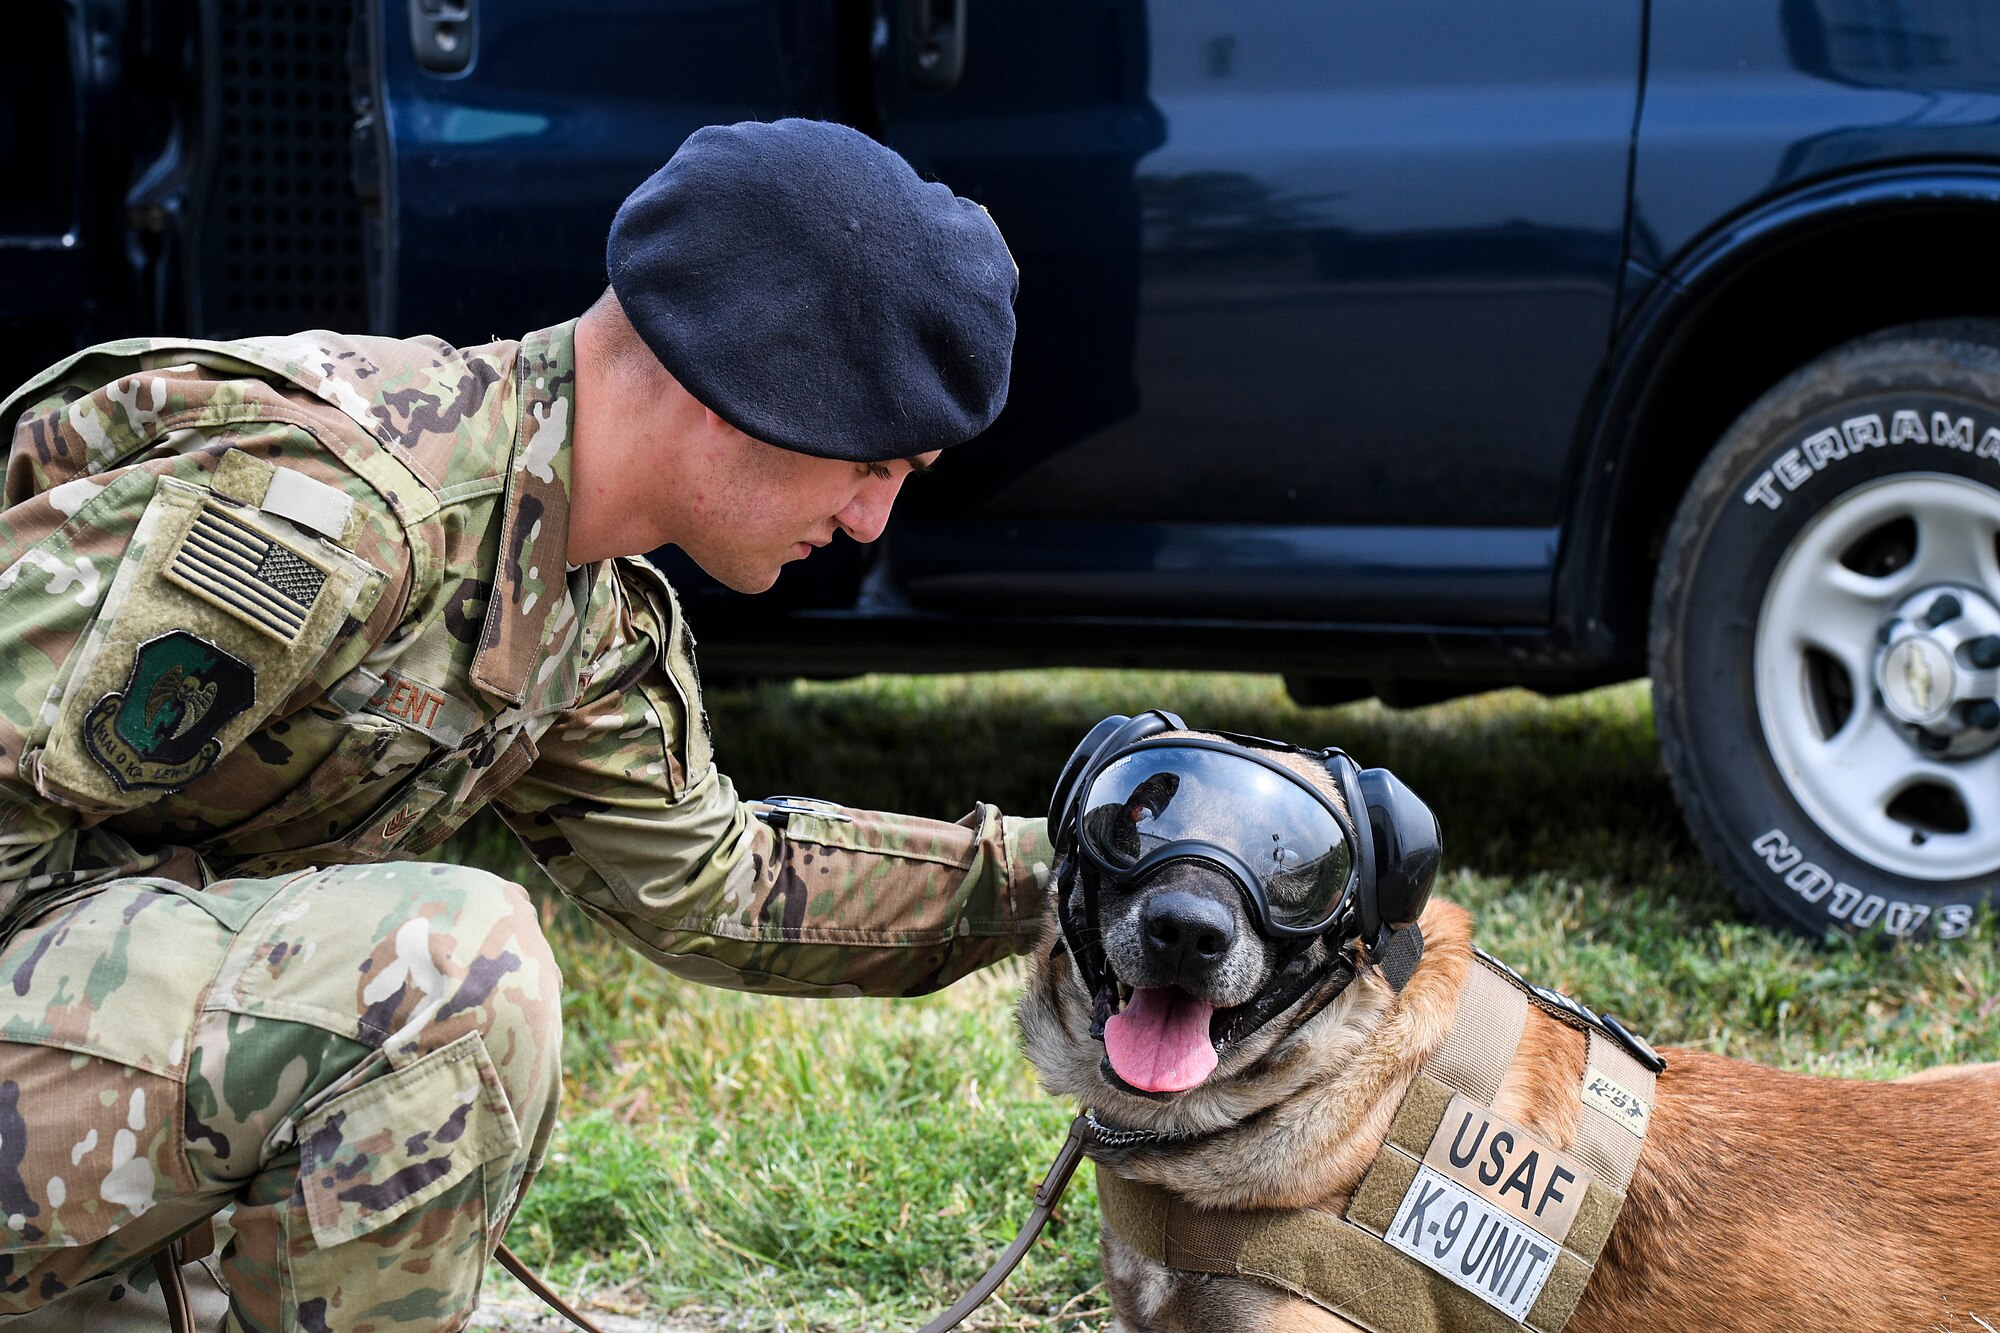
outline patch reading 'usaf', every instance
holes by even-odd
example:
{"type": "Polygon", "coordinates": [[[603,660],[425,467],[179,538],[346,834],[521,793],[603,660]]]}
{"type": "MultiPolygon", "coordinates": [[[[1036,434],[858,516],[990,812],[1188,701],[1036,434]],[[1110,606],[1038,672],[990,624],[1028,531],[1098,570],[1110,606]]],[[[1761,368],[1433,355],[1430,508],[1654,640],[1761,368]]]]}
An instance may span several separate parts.
{"type": "Polygon", "coordinates": [[[88,710],[81,731],[87,751],[122,790],[178,789],[211,768],[220,757],[219,731],[254,702],[255,672],[238,658],[187,632],[177,630],[140,644],[124,691],[107,694],[88,710]]]}
{"type": "Polygon", "coordinates": [[[1590,1177],[1580,1162],[1461,1094],[1454,1096],[1424,1158],[1424,1164],[1557,1243],[1565,1239],[1581,1207],[1590,1177]]]}

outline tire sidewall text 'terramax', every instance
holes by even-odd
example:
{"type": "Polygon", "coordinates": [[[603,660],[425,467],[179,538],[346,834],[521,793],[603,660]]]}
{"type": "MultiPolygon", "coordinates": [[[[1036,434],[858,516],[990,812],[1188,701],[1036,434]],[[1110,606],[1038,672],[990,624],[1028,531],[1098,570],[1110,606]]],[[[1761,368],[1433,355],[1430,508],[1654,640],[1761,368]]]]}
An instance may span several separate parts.
{"type": "MultiPolygon", "coordinates": [[[[1964,935],[2000,885],[2000,875],[1923,880],[1875,866],[1829,837],[1792,794],[1769,748],[1757,700],[1755,654],[1760,614],[1773,579],[1792,544],[1817,516],[1872,482],[1925,474],[1961,478],[2000,491],[2000,352],[1960,336],[1926,336],[1914,329],[1872,338],[1829,353],[1768,392],[1731,427],[1691,484],[1664,545],[1653,605],[1652,672],[1663,758],[1692,831],[1745,908],[1761,920],[1817,937],[1830,930],[1879,930],[1891,936],[1948,939],[1964,935]]],[[[1873,681],[1857,681],[1857,707],[1872,706],[1873,681]]]]}

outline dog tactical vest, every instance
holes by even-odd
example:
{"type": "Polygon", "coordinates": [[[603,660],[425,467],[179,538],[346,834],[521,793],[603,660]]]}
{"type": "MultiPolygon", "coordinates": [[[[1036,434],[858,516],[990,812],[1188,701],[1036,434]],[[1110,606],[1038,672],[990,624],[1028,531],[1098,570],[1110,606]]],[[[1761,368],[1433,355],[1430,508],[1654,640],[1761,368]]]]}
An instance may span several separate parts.
{"type": "Polygon", "coordinates": [[[1481,952],[1467,971],[1451,1031],[1419,1072],[1397,1110],[1381,1151],[1352,1195],[1346,1214],[1303,1210],[1219,1210],[1193,1207],[1162,1188],[1099,1170],[1098,1188],[1104,1220],[1134,1250],[1167,1267],[1254,1279],[1301,1296],[1375,1333],[1558,1333],[1575,1308],[1624,1202],[1644,1139],[1654,1098],[1655,1070],[1623,1045],[1624,1035],[1561,997],[1534,987],[1481,952]],[[1492,1113],[1491,1106],[1516,1055],[1531,1007],[1586,1035],[1587,1057],[1576,1140],[1564,1150],[1492,1113]]]}

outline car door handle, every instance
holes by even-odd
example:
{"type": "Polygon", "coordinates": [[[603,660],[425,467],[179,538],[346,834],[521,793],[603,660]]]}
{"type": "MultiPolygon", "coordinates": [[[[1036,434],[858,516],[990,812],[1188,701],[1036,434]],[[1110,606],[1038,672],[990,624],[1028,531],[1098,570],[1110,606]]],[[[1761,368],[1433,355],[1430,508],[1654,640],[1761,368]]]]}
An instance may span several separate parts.
{"type": "Polygon", "coordinates": [[[914,87],[926,90],[948,90],[956,87],[962,77],[965,48],[966,0],[903,0],[904,62],[906,76],[914,87]]]}
{"type": "Polygon", "coordinates": [[[413,53],[419,65],[430,73],[457,74],[469,68],[476,45],[476,0],[408,0],[413,53]]]}

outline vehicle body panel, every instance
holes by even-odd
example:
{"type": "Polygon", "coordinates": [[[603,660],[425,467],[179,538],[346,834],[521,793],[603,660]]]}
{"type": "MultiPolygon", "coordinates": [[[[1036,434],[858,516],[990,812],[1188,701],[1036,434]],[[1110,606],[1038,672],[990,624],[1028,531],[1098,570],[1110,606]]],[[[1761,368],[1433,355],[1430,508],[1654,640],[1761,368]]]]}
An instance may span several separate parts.
{"type": "Polygon", "coordinates": [[[48,72],[7,105],[8,166],[55,185],[0,212],[0,349],[156,331],[227,337],[365,308],[368,330],[480,342],[576,315],[603,287],[603,236],[619,201],[702,123],[795,114],[854,123],[995,213],[1024,270],[1012,401],[995,427],[908,491],[882,543],[818,551],[760,599],[726,595],[666,551],[716,669],[834,671],[1105,662],[1217,666],[1557,688],[1640,670],[1654,545],[1699,457],[1757,392],[1838,341],[1912,318],[2000,312],[1983,235],[2000,221],[2000,7],[1983,0],[1424,0],[1373,8],[1293,0],[1042,0],[920,7],[915,0],[612,0],[579,9],[508,0],[372,0],[312,7],[310,22],[251,0],[77,0],[20,31],[48,72]],[[357,265],[234,265],[235,248],[282,247],[287,227],[229,213],[261,186],[256,155],[286,146],[273,124],[252,141],[231,117],[283,88],[282,43],[311,42],[315,149],[321,231],[369,228],[366,302],[357,265]],[[919,12],[963,18],[951,60],[925,68],[911,26],[919,12]],[[464,13],[461,69],[425,55],[418,18],[464,13]],[[69,172],[22,145],[71,136],[69,172]],[[1924,265],[1925,239],[1949,234],[1965,258],[1924,265]]]}
{"type": "Polygon", "coordinates": [[[412,44],[408,0],[379,0],[379,67],[393,163],[393,206],[387,264],[393,279],[381,323],[395,334],[433,333],[455,343],[477,343],[578,315],[605,288],[604,240],[620,200],[664,163],[687,135],[704,124],[828,113],[823,87],[791,80],[783,46],[794,6],[786,0],[615,0],[572,7],[504,0],[480,0],[475,53],[463,73],[443,75],[421,67],[412,44]]]}
{"type": "Polygon", "coordinates": [[[1677,273],[1685,257],[1712,230],[1795,189],[1838,176],[1903,162],[1953,160],[2000,161],[2000,7],[1977,0],[1905,0],[1891,5],[1862,0],[1793,0],[1748,4],[1740,0],[1652,0],[1646,89],[1634,157],[1632,257],[1658,273],[1677,273]]]}
{"type": "Polygon", "coordinates": [[[1468,542],[1461,569],[1496,547],[1482,529],[1539,532],[1556,523],[1576,418],[1609,339],[1619,283],[1627,160],[1639,81],[1640,5],[1583,1],[1474,7],[1433,0],[1383,10],[1182,0],[1172,3],[1053,3],[969,11],[963,84],[944,94],[905,87],[893,57],[878,64],[884,141],[992,208],[1023,266],[1020,348],[1011,404],[994,428],[912,493],[889,544],[891,576],[917,608],[1075,611],[1076,598],[1110,597],[1098,609],[1265,616],[1281,620],[1465,617],[1469,623],[1546,621],[1548,585],[1520,596],[1524,565],[1507,556],[1511,595],[1496,603],[1483,583],[1444,606],[1433,590],[1411,605],[1347,575],[1353,561],[1310,556],[1280,583],[1256,555],[1190,566],[1229,547],[1360,552],[1391,582],[1435,574],[1437,543],[1468,542]],[[1112,545],[1100,524],[1120,524],[1118,578],[1094,576],[1112,545]],[[1096,83],[1076,77],[1079,51],[1095,57],[1096,83]],[[1258,535],[1261,524],[1316,536],[1258,535]]]}

